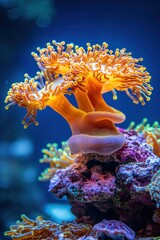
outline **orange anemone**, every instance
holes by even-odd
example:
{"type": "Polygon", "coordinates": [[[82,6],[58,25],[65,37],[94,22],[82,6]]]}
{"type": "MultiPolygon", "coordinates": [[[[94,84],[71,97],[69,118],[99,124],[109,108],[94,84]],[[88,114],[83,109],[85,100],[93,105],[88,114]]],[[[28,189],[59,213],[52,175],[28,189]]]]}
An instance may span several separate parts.
{"type": "Polygon", "coordinates": [[[62,75],[64,77],[68,79],[74,79],[82,82],[81,88],[86,89],[88,93],[90,100],[95,96],[98,100],[97,93],[97,88],[101,89],[101,93],[112,91],[114,100],[117,98],[116,94],[116,90],[121,91],[125,91],[128,96],[132,99],[134,103],[138,103],[140,101],[144,106],[145,102],[145,98],[149,102],[152,89],[153,89],[149,83],[151,78],[145,67],[138,63],[144,59],[140,58],[133,58],[130,52],[126,54],[126,49],[124,48],[120,50],[117,48],[113,54],[113,51],[108,49],[108,44],[104,41],[101,47],[99,44],[90,46],[90,43],[87,43],[87,51],[82,47],[74,46],[74,44],[65,44],[65,42],[57,43],[56,41],[52,41],[53,46],[48,42],[46,48],[37,48],[39,54],[33,52],[32,54],[41,70],[51,75],[54,74],[62,75]],[[93,91],[96,92],[94,96],[93,91]]]}
{"type": "Polygon", "coordinates": [[[39,124],[35,121],[37,110],[41,110],[48,106],[55,110],[64,117],[70,126],[72,132],[72,136],[68,142],[72,153],[96,153],[104,155],[110,154],[123,146],[124,142],[124,137],[117,129],[113,123],[119,123],[124,121],[125,115],[119,111],[109,106],[104,100],[102,94],[112,90],[114,100],[116,97],[116,90],[125,91],[130,98],[136,103],[140,101],[143,105],[145,99],[149,100],[152,88],[149,83],[150,76],[143,66],[136,64],[143,59],[136,59],[132,58],[130,53],[126,53],[124,49],[120,50],[116,49],[115,53],[107,49],[108,45],[104,42],[101,46],[97,44],[92,46],[88,42],[86,51],[81,47],[70,44],[65,45],[65,42],[58,43],[54,41],[52,46],[49,42],[46,48],[36,48],[40,54],[32,53],[41,71],[32,79],[26,73],[24,82],[13,84],[6,98],[5,102],[11,102],[6,106],[7,110],[10,105],[17,104],[27,109],[27,113],[23,120],[24,127],[27,128],[30,123],[39,124]],[[66,97],[65,94],[74,94],[78,107],[73,106],[66,97]]]}

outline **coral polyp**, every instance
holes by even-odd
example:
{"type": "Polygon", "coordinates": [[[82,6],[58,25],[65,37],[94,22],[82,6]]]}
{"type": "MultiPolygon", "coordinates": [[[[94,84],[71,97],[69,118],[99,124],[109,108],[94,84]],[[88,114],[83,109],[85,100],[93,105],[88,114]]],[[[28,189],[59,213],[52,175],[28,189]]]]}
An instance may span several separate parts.
{"type": "Polygon", "coordinates": [[[77,224],[76,222],[68,223],[64,222],[61,224],[56,224],[56,223],[49,220],[46,220],[39,216],[35,219],[37,220],[33,220],[29,218],[25,215],[21,215],[22,221],[17,221],[16,225],[10,227],[10,231],[5,231],[5,236],[12,236],[14,240],[15,239],[24,240],[41,239],[52,240],[52,239],[56,240],[63,239],[61,240],[70,239],[75,240],[80,239],[79,237],[83,237],[87,236],[83,239],[87,239],[87,237],[90,234],[92,226],[88,224],[77,224]]]}
{"type": "Polygon", "coordinates": [[[62,144],[62,148],[58,148],[58,144],[54,143],[55,144],[47,144],[47,148],[43,149],[42,148],[43,157],[44,158],[40,159],[40,163],[49,163],[50,165],[50,167],[46,169],[45,170],[38,179],[43,181],[51,179],[54,175],[57,169],[62,169],[67,167],[74,163],[74,160],[76,156],[77,155],[71,154],[67,141],[63,141],[62,144]]]}

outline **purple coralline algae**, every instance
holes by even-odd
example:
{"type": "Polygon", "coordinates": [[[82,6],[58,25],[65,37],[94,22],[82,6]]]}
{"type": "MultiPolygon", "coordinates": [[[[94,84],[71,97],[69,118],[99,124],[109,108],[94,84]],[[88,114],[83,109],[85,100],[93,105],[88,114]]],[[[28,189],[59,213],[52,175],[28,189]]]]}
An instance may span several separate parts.
{"type": "Polygon", "coordinates": [[[153,153],[152,148],[153,147],[146,142],[144,135],[134,130],[129,131],[122,129],[119,130],[125,135],[126,141],[124,145],[121,149],[109,156],[103,156],[96,154],[92,154],[80,155],[75,158],[75,163],[64,169],[60,169],[56,171],[55,175],[51,178],[49,190],[58,197],[67,196],[72,206],[72,211],[77,217],[77,222],[81,222],[95,224],[105,219],[109,220],[114,219],[122,221],[131,227],[135,232],[140,234],[144,228],[143,235],[156,236],[160,233],[160,225],[153,220],[154,213],[159,206],[159,199],[160,194],[159,181],[160,158],[153,153]],[[148,226],[152,226],[152,231],[148,234],[148,226]]]}
{"type": "Polygon", "coordinates": [[[157,173],[155,173],[151,180],[151,182],[147,187],[148,190],[150,194],[152,199],[156,202],[156,207],[159,208],[160,208],[160,170],[158,170],[157,173]]]}
{"type": "Polygon", "coordinates": [[[72,169],[62,170],[58,170],[55,176],[51,180],[50,189],[56,196],[60,197],[68,193],[73,197],[79,201],[82,202],[95,202],[100,200],[101,199],[109,200],[113,198],[115,190],[116,190],[115,176],[108,172],[109,173],[103,173],[102,170],[101,166],[93,166],[88,172],[88,169],[77,170],[73,171],[72,169]]]}

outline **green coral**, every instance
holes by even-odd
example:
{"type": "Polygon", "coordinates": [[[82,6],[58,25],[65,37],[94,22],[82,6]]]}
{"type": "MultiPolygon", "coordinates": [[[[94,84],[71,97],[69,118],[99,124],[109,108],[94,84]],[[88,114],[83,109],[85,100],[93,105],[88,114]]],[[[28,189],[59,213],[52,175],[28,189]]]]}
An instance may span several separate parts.
{"type": "Polygon", "coordinates": [[[160,171],[159,169],[155,175],[154,173],[154,177],[153,175],[151,182],[147,187],[147,191],[148,190],[150,194],[152,199],[156,202],[156,207],[159,208],[160,208],[160,171]]]}
{"type": "Polygon", "coordinates": [[[42,149],[43,157],[44,158],[40,159],[40,163],[48,163],[50,164],[49,168],[46,168],[39,178],[39,180],[44,181],[51,179],[54,175],[57,169],[61,169],[65,168],[74,163],[75,155],[73,154],[71,154],[67,141],[63,141],[61,144],[61,148],[58,148],[58,144],[56,143],[49,143],[47,144],[47,148],[42,149]]]}

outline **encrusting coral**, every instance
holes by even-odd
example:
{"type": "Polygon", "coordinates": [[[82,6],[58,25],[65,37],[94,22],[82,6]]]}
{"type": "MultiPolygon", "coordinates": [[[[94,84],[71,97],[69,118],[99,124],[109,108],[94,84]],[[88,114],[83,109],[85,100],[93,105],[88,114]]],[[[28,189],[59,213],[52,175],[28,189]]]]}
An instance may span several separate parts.
{"type": "Polygon", "coordinates": [[[128,239],[129,240],[135,239],[135,232],[125,224],[119,221],[113,220],[103,220],[103,221],[99,223],[94,226],[94,229],[98,231],[97,238],[100,232],[101,234],[101,232],[105,233],[105,235],[114,239],[118,238],[120,239],[124,239],[124,237],[128,239]]]}
{"type": "Polygon", "coordinates": [[[146,118],[144,118],[140,124],[136,125],[135,124],[134,122],[131,122],[129,128],[128,126],[128,130],[134,129],[140,133],[143,133],[146,139],[147,143],[151,145],[153,147],[153,151],[156,155],[160,157],[160,125],[156,120],[151,126],[148,122],[148,119],[146,118]]]}
{"type": "Polygon", "coordinates": [[[54,239],[60,240],[65,239],[94,240],[106,238],[113,239],[122,239],[126,238],[130,240],[139,239],[143,237],[156,237],[160,235],[159,209],[160,205],[159,191],[160,167],[160,124],[156,122],[150,126],[145,118],[137,127],[133,122],[127,129],[118,128],[114,125],[122,122],[126,119],[123,113],[107,104],[103,98],[104,93],[111,91],[114,99],[118,99],[116,91],[125,91],[134,103],[145,104],[145,100],[149,101],[152,90],[150,83],[150,75],[143,66],[139,64],[142,58],[137,59],[132,57],[125,49],[112,51],[108,49],[107,43],[93,45],[87,44],[87,49],[62,42],[53,41],[52,45],[48,42],[46,48],[37,48],[38,54],[33,52],[32,54],[40,70],[33,79],[26,73],[24,82],[12,84],[5,101],[7,104],[6,109],[15,104],[26,108],[27,112],[22,122],[26,128],[32,123],[38,125],[36,118],[37,110],[42,110],[49,106],[65,118],[71,129],[72,135],[67,142],[62,142],[62,148],[58,148],[58,144],[48,144],[46,148],[42,150],[43,158],[39,161],[51,164],[41,175],[39,180],[50,180],[49,190],[56,196],[60,198],[66,195],[72,207],[72,211],[76,217],[76,222],[57,224],[39,217],[34,221],[23,215],[22,222],[18,221],[17,225],[13,226],[4,234],[14,239],[54,239]],[[78,106],[71,105],[66,95],[73,94],[78,106]]]}
{"type": "Polygon", "coordinates": [[[151,183],[147,186],[147,190],[148,190],[150,194],[152,199],[156,202],[156,207],[159,208],[160,208],[160,170],[158,170],[154,175],[151,180],[151,183]]]}

